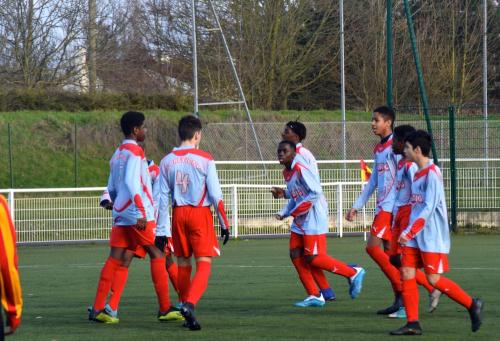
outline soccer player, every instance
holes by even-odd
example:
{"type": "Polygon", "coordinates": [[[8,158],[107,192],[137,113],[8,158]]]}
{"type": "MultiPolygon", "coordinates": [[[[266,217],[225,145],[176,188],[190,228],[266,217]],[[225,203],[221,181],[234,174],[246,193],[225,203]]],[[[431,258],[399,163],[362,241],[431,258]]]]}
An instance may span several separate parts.
{"type": "MultiPolygon", "coordinates": [[[[110,315],[114,317],[118,317],[118,306],[128,278],[128,268],[134,257],[143,259],[146,255],[146,251],[142,247],[138,247],[134,252],[127,250],[125,257],[126,259],[120,267],[115,272],[111,289],[111,293],[109,299],[109,304],[105,304],[105,311],[110,315]]],[[[178,292],[177,285],[177,265],[172,258],[173,247],[171,239],[171,232],[170,228],[157,229],[156,230],[155,244],[161,251],[165,253],[166,264],[166,268],[170,280],[176,292],[178,292]]],[[[152,189],[155,211],[155,216],[157,218],[159,194],[159,167],[155,164],[153,160],[147,160],[148,164],[148,169],[152,182],[152,189]]],[[[113,204],[106,188],[101,196],[100,205],[106,209],[112,210],[113,204]]],[[[181,315],[178,319],[183,319],[181,315]]]]}
{"type": "Polygon", "coordinates": [[[23,305],[22,293],[18,268],[18,261],[16,247],[16,235],[14,225],[11,218],[9,208],[7,202],[4,197],[0,195],[0,283],[1,305],[6,314],[7,323],[5,327],[2,320],[3,312],[0,310],[0,339],[4,340],[4,335],[12,334],[19,326],[21,322],[22,309],[23,305]]]}
{"type": "Polygon", "coordinates": [[[206,289],[211,270],[212,258],[221,255],[214,229],[210,205],[213,205],[218,217],[224,244],[229,240],[229,223],[226,215],[222,198],[222,193],[213,158],[209,153],[198,149],[202,136],[202,125],[200,120],[192,114],[181,118],[178,125],[178,132],[181,142],[180,146],[164,157],[160,164],[160,193],[158,227],[163,228],[168,225],[169,219],[168,205],[171,198],[172,212],[172,237],[178,265],[178,286],[182,303],[181,312],[186,320],[184,326],[192,330],[200,330],[201,326],[195,316],[195,307],[206,289]],[[191,274],[192,270],[191,259],[193,255],[196,261],[196,273],[191,281],[191,274]]]}
{"type": "MultiPolygon", "coordinates": [[[[304,307],[313,306],[311,307],[323,306],[326,301],[333,301],[336,297],[325,275],[321,269],[308,265],[300,249],[290,249],[290,257],[293,264],[305,289],[309,296],[302,301],[296,302],[295,306],[304,307]],[[318,286],[319,287],[320,295],[318,293],[318,286]]],[[[298,121],[291,121],[286,124],[282,134],[282,139],[295,143],[296,147],[296,154],[304,159],[301,161],[310,168],[317,177],[319,183],[320,181],[319,173],[316,160],[313,154],[303,146],[302,142],[306,137],[307,130],[304,124],[298,121]]],[[[274,198],[290,198],[289,192],[278,187],[273,187],[271,190],[274,198]]]]}
{"type": "Polygon", "coordinates": [[[419,130],[407,136],[404,151],[406,158],[416,163],[418,168],[411,186],[411,197],[410,202],[412,206],[409,224],[400,235],[399,243],[404,245],[401,270],[403,282],[403,300],[407,316],[407,325],[391,332],[392,335],[421,335],[422,331],[418,317],[418,309],[419,295],[416,280],[416,269],[423,267],[431,285],[467,309],[470,315],[472,332],[476,332],[481,327],[483,303],[480,299],[471,297],[456,283],[441,275],[449,269],[447,256],[450,249],[450,240],[443,181],[440,169],[429,159],[431,144],[431,136],[425,131],[419,130]]]}
{"type": "MultiPolygon", "coordinates": [[[[293,142],[284,140],[279,144],[277,153],[280,164],[285,166],[283,173],[291,199],[288,203],[275,217],[280,221],[289,216],[294,218],[291,227],[290,249],[294,252],[303,254],[306,262],[315,267],[346,277],[350,283],[349,294],[354,300],[361,292],[365,270],[359,266],[353,267],[331,257],[327,253],[326,233],[328,229],[328,207],[317,175],[302,162],[302,158],[296,156],[296,147],[293,142]]],[[[317,298],[321,293],[317,289],[317,298]]]]}
{"type": "Polygon", "coordinates": [[[367,244],[366,250],[369,255],[378,265],[391,283],[395,297],[394,303],[387,308],[379,310],[376,313],[386,315],[394,313],[399,310],[402,305],[401,298],[401,294],[402,290],[399,270],[390,262],[389,253],[391,236],[392,214],[395,201],[396,189],[396,170],[398,159],[392,151],[392,131],[395,119],[395,114],[393,110],[384,106],[375,109],[372,116],[371,126],[373,133],[382,139],[375,147],[374,152],[374,163],[373,171],[369,181],[362,192],[346,215],[346,220],[353,221],[358,211],[364,206],[375,189],[377,189],[375,216],[371,229],[369,238],[367,244]]]}
{"type": "Polygon", "coordinates": [[[89,320],[107,323],[118,323],[119,319],[110,315],[104,310],[106,297],[110,291],[116,271],[127,262],[127,251],[135,252],[138,247],[143,247],[151,258],[150,264],[151,274],[159,304],[158,321],[178,320],[179,313],[170,303],[168,292],[168,280],[164,255],[154,244],[156,223],[152,193],[151,180],[143,150],[137,143],[144,141],[147,131],[144,125],[145,117],[141,112],[127,112],[122,117],[120,122],[125,139],[115,152],[110,162],[110,174],[107,187],[113,207],[113,226],[111,231],[110,242],[111,249],[110,254],[102,269],[93,306],[89,310],[89,320]]]}
{"type": "MultiPolygon", "coordinates": [[[[402,125],[395,128],[393,134],[393,144],[392,146],[394,154],[402,156],[397,165],[396,184],[396,199],[393,211],[393,221],[391,234],[390,253],[390,262],[399,269],[401,266],[401,248],[398,240],[401,233],[408,225],[411,211],[410,199],[411,193],[411,185],[415,174],[418,168],[416,164],[405,158],[404,153],[405,140],[406,136],[415,131],[415,128],[409,125],[402,125]]],[[[421,270],[417,270],[416,275],[417,283],[423,286],[429,292],[429,312],[433,312],[437,307],[441,292],[433,287],[427,280],[425,275],[421,270]]],[[[395,318],[406,318],[405,310],[403,305],[397,312],[388,315],[388,317],[395,318]]]]}

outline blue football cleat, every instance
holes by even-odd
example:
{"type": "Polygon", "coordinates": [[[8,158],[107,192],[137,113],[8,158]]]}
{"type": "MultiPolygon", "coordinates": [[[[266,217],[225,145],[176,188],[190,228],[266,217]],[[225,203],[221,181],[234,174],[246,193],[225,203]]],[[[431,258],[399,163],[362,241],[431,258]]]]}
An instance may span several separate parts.
{"type": "Polygon", "coordinates": [[[366,271],[361,267],[353,267],[354,270],[356,270],[356,273],[353,277],[349,278],[349,294],[352,299],[354,299],[358,297],[361,292],[362,288],[363,280],[366,273],[366,271]]]}
{"type": "Polygon", "coordinates": [[[106,303],[104,310],[107,314],[113,317],[118,317],[118,310],[113,310],[108,303],[107,305],[106,303]]]}
{"type": "Polygon", "coordinates": [[[320,297],[312,295],[301,301],[294,303],[294,306],[299,307],[321,307],[325,305],[325,300],[321,294],[320,293],[320,297]]]}
{"type": "Polygon", "coordinates": [[[334,292],[331,288],[325,288],[327,289],[322,289],[320,290],[322,295],[326,302],[327,301],[334,301],[336,300],[336,296],[334,292]]]}

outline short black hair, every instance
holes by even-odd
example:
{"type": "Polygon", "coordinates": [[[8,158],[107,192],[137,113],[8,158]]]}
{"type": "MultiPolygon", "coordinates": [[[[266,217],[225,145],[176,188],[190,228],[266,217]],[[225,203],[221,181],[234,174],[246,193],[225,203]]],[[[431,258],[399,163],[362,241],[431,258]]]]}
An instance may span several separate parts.
{"type": "Polygon", "coordinates": [[[406,136],[405,141],[406,142],[410,144],[413,148],[420,147],[421,150],[423,155],[427,157],[430,155],[430,152],[432,144],[432,138],[430,134],[426,131],[424,130],[417,130],[413,132],[406,136]]]}
{"type": "Polygon", "coordinates": [[[374,113],[378,113],[384,117],[384,119],[389,120],[391,120],[391,128],[395,127],[394,126],[395,121],[396,117],[394,110],[387,106],[380,106],[373,110],[374,113]]]}
{"type": "Polygon", "coordinates": [[[296,144],[294,142],[286,140],[282,140],[279,144],[279,145],[284,144],[285,144],[289,145],[292,149],[294,152],[296,149],[296,144]]]}
{"type": "Polygon", "coordinates": [[[124,113],[121,118],[120,123],[122,131],[126,137],[127,136],[130,135],[135,127],[141,127],[145,120],[145,115],[141,112],[129,111],[125,113],[124,113]]]}
{"type": "Polygon", "coordinates": [[[202,125],[201,120],[197,117],[193,115],[186,115],[179,120],[178,127],[178,132],[180,140],[183,141],[189,140],[193,138],[195,133],[202,130],[202,125]]]}
{"type": "Polygon", "coordinates": [[[411,133],[415,132],[416,130],[413,126],[409,125],[399,125],[394,129],[393,134],[394,138],[395,138],[400,141],[405,141],[406,136],[407,136],[411,133]]]}
{"type": "Polygon", "coordinates": [[[298,121],[290,121],[285,125],[289,128],[298,136],[300,141],[304,140],[306,137],[307,130],[304,124],[298,121]]]}

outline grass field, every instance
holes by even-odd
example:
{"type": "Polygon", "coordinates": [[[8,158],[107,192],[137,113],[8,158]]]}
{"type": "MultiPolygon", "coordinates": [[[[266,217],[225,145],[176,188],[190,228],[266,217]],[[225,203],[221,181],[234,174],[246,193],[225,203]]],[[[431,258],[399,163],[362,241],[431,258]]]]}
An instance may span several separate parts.
{"type": "MultiPolygon", "coordinates": [[[[405,321],[391,320],[374,314],[376,310],[384,307],[392,301],[389,284],[364,251],[364,241],[358,237],[340,239],[329,238],[329,253],[346,262],[358,262],[367,268],[364,289],[360,297],[353,301],[348,297],[346,280],[338,276],[330,275],[328,277],[337,294],[337,301],[329,303],[323,308],[294,308],[291,303],[304,298],[305,294],[287,257],[287,239],[247,240],[230,241],[223,249],[223,255],[215,261],[209,287],[196,310],[203,329],[199,332],[191,332],[181,327],[181,323],[160,323],[156,321],[157,304],[150,278],[148,261],[134,261],[122,299],[119,325],[105,325],[88,322],[86,308],[92,303],[100,269],[109,249],[104,245],[38,247],[19,247],[19,260],[25,302],[23,323],[11,340],[158,340],[162,339],[183,340],[379,340],[387,336],[387,332],[402,325],[405,321]]],[[[484,324],[476,335],[471,332],[467,311],[447,298],[443,297],[437,311],[432,315],[427,313],[427,295],[421,290],[421,320],[424,330],[423,340],[498,340],[500,296],[497,291],[500,280],[500,235],[478,236],[454,236],[450,261],[452,268],[450,276],[472,294],[482,297],[486,303],[484,324]]]]}

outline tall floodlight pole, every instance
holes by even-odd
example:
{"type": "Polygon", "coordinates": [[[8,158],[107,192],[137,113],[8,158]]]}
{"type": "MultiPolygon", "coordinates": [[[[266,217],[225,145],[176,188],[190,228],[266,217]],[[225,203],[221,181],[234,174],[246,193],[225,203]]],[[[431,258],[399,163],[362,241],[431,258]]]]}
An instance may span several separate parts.
{"type": "Polygon", "coordinates": [[[198,103],[198,84],[197,61],[197,46],[196,23],[196,0],[191,0],[192,10],[192,43],[193,65],[193,84],[194,106],[193,111],[194,115],[199,116],[198,103]]]}
{"type": "Polygon", "coordinates": [[[489,154],[488,127],[488,100],[487,85],[488,87],[487,76],[488,76],[487,69],[488,64],[487,63],[487,0],[483,0],[483,104],[484,126],[484,156],[486,160],[485,175],[486,182],[488,179],[488,160],[489,154]]]}
{"type": "MultiPolygon", "coordinates": [[[[343,159],[345,162],[346,158],[346,124],[345,101],[345,72],[344,49],[344,17],[343,4],[343,0],[340,0],[339,8],[340,18],[340,50],[341,72],[341,104],[342,126],[342,130],[343,152],[343,159]]],[[[344,162],[344,172],[346,168],[346,164],[344,162]]]]}
{"type": "Polygon", "coordinates": [[[386,98],[388,108],[393,108],[393,34],[392,25],[393,21],[392,10],[392,0],[386,0],[386,61],[387,65],[386,94],[386,98]]]}

